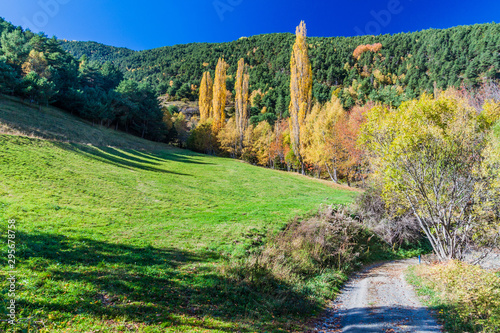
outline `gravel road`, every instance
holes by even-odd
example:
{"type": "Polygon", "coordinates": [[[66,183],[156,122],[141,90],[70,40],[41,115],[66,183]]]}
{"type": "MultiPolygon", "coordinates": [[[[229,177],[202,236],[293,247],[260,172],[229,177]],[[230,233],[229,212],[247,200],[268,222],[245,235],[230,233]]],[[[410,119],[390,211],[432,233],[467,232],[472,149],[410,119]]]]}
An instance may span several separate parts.
{"type": "Polygon", "coordinates": [[[315,331],[328,333],[332,332],[365,333],[379,332],[390,333],[411,332],[428,333],[441,332],[441,327],[431,316],[428,310],[420,303],[411,286],[407,284],[404,278],[404,272],[408,266],[419,262],[416,260],[404,260],[391,262],[369,267],[359,273],[347,283],[339,297],[335,300],[322,321],[317,324],[315,331]]]}

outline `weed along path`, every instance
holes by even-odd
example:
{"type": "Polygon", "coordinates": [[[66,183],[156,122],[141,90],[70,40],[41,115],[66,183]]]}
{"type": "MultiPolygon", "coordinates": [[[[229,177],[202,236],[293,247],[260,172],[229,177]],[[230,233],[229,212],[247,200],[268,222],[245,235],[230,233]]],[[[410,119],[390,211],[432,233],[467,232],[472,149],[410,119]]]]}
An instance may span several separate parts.
{"type": "Polygon", "coordinates": [[[416,259],[391,262],[369,267],[355,276],[347,283],[340,295],[333,303],[323,320],[316,325],[315,331],[328,333],[332,332],[365,333],[379,332],[392,333],[412,332],[427,333],[441,332],[441,328],[428,311],[419,301],[411,286],[407,284],[404,278],[404,273],[408,265],[417,263],[416,259]]]}

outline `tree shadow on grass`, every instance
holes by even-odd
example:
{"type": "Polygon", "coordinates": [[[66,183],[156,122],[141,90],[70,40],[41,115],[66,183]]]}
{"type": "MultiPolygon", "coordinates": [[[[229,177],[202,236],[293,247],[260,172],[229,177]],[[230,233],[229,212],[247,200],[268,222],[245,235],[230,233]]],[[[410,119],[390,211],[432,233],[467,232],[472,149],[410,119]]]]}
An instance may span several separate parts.
{"type": "Polygon", "coordinates": [[[159,173],[172,174],[182,176],[191,176],[191,175],[183,173],[171,171],[153,166],[152,165],[160,166],[160,163],[147,161],[133,157],[113,148],[98,148],[91,146],[85,146],[74,144],[59,144],[60,148],[67,150],[70,150],[76,153],[98,161],[113,165],[119,167],[131,170],[137,169],[147,171],[159,173]]]}
{"type": "Polygon", "coordinates": [[[160,249],[150,247],[142,248],[82,238],[76,238],[44,233],[17,233],[17,239],[20,247],[18,268],[32,276],[28,279],[37,286],[35,290],[26,290],[20,285],[19,292],[22,296],[18,306],[31,314],[43,308],[46,313],[54,311],[67,318],[80,314],[103,320],[125,318],[131,322],[155,326],[162,324],[181,325],[180,317],[188,318],[190,326],[206,329],[218,329],[222,331],[233,331],[224,325],[205,321],[205,317],[215,318],[224,323],[238,324],[242,331],[255,331],[253,320],[272,327],[273,317],[295,318],[306,309],[313,311],[320,308],[306,294],[294,291],[282,282],[273,281],[273,285],[280,286],[282,291],[264,292],[252,284],[237,282],[222,275],[214,268],[218,256],[212,252],[193,253],[172,248],[160,249]],[[64,289],[68,284],[73,287],[69,290],[64,289]],[[60,298],[62,291],[66,296],[60,298]]]}
{"type": "MultiPolygon", "coordinates": [[[[130,152],[144,158],[152,158],[158,161],[166,161],[164,162],[173,161],[183,163],[203,165],[216,165],[213,163],[203,162],[193,158],[195,153],[186,150],[186,154],[179,153],[175,153],[171,151],[166,151],[154,153],[152,152],[140,151],[134,150],[130,152]]],[[[180,149],[176,151],[181,151],[180,149]]]]}

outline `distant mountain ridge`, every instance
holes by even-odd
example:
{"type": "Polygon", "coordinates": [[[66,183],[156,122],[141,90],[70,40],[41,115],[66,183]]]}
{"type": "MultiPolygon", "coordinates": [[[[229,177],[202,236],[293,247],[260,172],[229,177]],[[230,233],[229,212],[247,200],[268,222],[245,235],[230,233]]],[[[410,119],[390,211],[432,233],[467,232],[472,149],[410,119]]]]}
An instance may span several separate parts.
{"type": "MultiPolygon", "coordinates": [[[[312,63],[314,80],[313,95],[320,103],[328,100],[334,90],[347,108],[370,100],[399,105],[402,101],[417,97],[424,92],[433,92],[435,88],[458,87],[463,84],[476,85],[485,80],[495,80],[500,78],[500,24],[491,23],[455,27],[447,29],[431,29],[418,32],[374,36],[340,37],[309,37],[309,54],[312,63]],[[380,42],[382,48],[376,51],[368,49],[354,55],[354,50],[380,42]]],[[[264,105],[273,118],[286,111],[289,95],[289,63],[294,34],[278,33],[244,38],[225,43],[198,43],[170,46],[144,51],[134,51],[106,46],[97,43],[75,42],[65,42],[62,47],[77,57],[84,54],[97,61],[113,61],[124,72],[125,77],[152,85],[160,95],[166,93],[174,99],[197,99],[196,88],[200,83],[203,72],[209,70],[213,73],[218,58],[224,57],[230,66],[228,70],[228,90],[232,91],[238,59],[243,58],[250,66],[250,90],[261,92],[254,106],[253,115],[257,117],[264,105]]]]}

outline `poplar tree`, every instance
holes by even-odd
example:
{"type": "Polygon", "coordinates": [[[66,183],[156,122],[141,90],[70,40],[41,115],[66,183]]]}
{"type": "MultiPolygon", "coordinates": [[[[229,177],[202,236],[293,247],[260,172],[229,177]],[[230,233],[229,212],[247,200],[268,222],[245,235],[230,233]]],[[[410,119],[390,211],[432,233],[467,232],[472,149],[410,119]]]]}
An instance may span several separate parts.
{"type": "Polygon", "coordinates": [[[200,122],[203,122],[207,120],[212,117],[211,113],[212,109],[213,89],[213,84],[210,72],[206,71],[203,76],[200,87],[199,100],[200,118],[200,122]]]}
{"type": "Polygon", "coordinates": [[[242,57],[238,63],[237,75],[235,88],[236,94],[235,98],[236,120],[236,126],[239,136],[239,144],[241,148],[245,131],[248,125],[248,110],[249,88],[249,78],[248,69],[242,57]]]}
{"type": "Polygon", "coordinates": [[[224,126],[225,122],[226,91],[226,77],[227,65],[223,58],[219,58],[215,74],[213,90],[213,104],[212,102],[213,121],[212,126],[213,132],[218,133],[220,129],[224,126]]]}
{"type": "Polygon", "coordinates": [[[302,142],[301,133],[305,125],[305,119],[307,114],[311,108],[312,94],[312,69],[310,61],[308,57],[308,46],[306,38],[307,31],[305,23],[303,20],[296,30],[296,41],[293,47],[291,59],[291,84],[290,82],[291,99],[289,108],[290,118],[290,127],[292,148],[295,155],[301,164],[302,172],[304,175],[304,163],[302,155],[302,142]]]}

